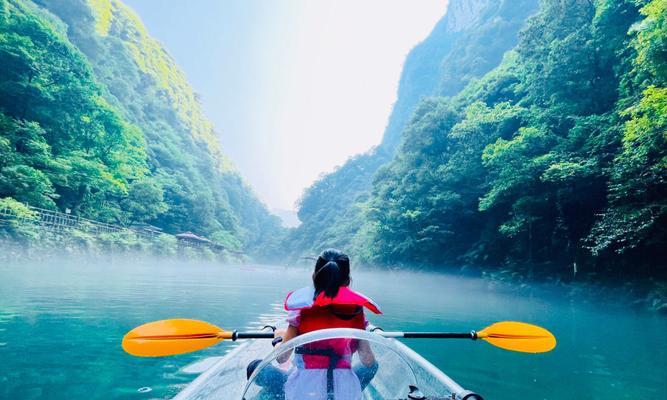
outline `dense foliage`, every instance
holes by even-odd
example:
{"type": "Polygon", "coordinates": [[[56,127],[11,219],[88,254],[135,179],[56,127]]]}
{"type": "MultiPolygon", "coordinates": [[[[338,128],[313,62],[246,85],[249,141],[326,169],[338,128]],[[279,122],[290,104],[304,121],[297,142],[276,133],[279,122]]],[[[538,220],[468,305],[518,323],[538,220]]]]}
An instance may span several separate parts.
{"type": "Polygon", "coordinates": [[[126,121],[102,96],[102,88],[95,81],[89,65],[82,54],[73,46],[44,18],[39,18],[35,9],[28,4],[3,2],[0,29],[0,124],[2,132],[0,139],[0,193],[30,204],[47,208],[71,208],[96,218],[110,218],[121,212],[121,199],[126,197],[132,183],[149,174],[143,137],[140,130],[126,121]]]}
{"type": "Polygon", "coordinates": [[[406,129],[398,156],[377,174],[367,215],[369,258],[375,261],[428,264],[466,261],[475,264],[511,263],[515,265],[552,265],[570,273],[577,267],[599,272],[603,267],[620,272],[663,273],[652,269],[664,262],[666,244],[666,154],[667,14],[667,1],[600,0],[595,2],[576,0],[547,0],[522,31],[519,43],[498,68],[453,98],[434,98],[419,105],[406,129]]]}
{"type": "Polygon", "coordinates": [[[302,224],[290,232],[288,244],[292,250],[292,257],[311,256],[328,247],[336,247],[351,250],[356,237],[360,234],[359,229],[364,218],[366,206],[369,196],[368,189],[371,185],[373,175],[382,164],[386,163],[389,159],[388,155],[379,148],[369,153],[357,156],[349,160],[335,172],[324,177],[307,189],[300,201],[298,217],[302,224]]]}
{"type": "MultiPolygon", "coordinates": [[[[402,129],[402,141],[394,157],[381,146],[373,153],[352,159],[343,167],[319,181],[304,194],[299,215],[304,223],[292,236],[305,232],[313,241],[297,240],[296,247],[307,250],[326,245],[346,246],[358,259],[381,264],[427,265],[465,264],[480,265],[488,269],[506,264],[531,275],[538,272],[559,275],[613,273],[623,276],[664,276],[667,244],[666,220],[667,176],[667,0],[543,0],[537,13],[524,22],[517,45],[505,53],[499,66],[463,87],[450,80],[451,90],[431,84],[433,96],[412,107],[411,119],[402,129]],[[386,161],[370,162],[376,153],[386,161]]],[[[474,61],[467,66],[461,52],[450,53],[463,63],[446,64],[437,73],[443,80],[475,75],[474,61]]],[[[472,52],[483,53],[486,48],[471,32],[467,39],[457,38],[472,52]]],[[[439,81],[428,74],[421,82],[402,82],[401,97],[424,86],[424,80],[439,81]]],[[[437,29],[425,43],[435,47],[453,46],[437,35],[437,29]]],[[[487,25],[476,25],[478,32],[489,32],[487,25]]]]}
{"type": "Polygon", "coordinates": [[[278,219],[270,215],[240,178],[223,155],[212,127],[203,115],[197,97],[174,62],[158,42],[149,36],[134,13],[117,0],[56,0],[50,1],[0,0],[0,197],[8,196],[35,206],[72,210],[76,214],[104,221],[125,224],[146,222],[173,233],[192,231],[209,237],[232,249],[244,248],[250,252],[269,251],[282,233],[278,219]]]}
{"type": "MultiPolygon", "coordinates": [[[[293,256],[305,256],[327,246],[344,247],[360,260],[387,264],[426,265],[458,264],[526,266],[525,272],[631,274],[653,276],[665,274],[667,195],[667,0],[543,0],[537,10],[537,0],[451,0],[448,11],[429,37],[412,51],[405,63],[397,100],[382,143],[372,151],[353,158],[335,172],[323,177],[303,194],[298,215],[303,223],[287,239],[293,256]]],[[[21,212],[20,202],[123,225],[146,222],[173,233],[189,230],[206,236],[231,249],[243,249],[257,256],[279,254],[283,232],[276,217],[270,215],[224,157],[215,134],[186,78],[160,44],[148,35],[136,15],[117,0],[0,0],[0,197],[21,212]]],[[[18,226],[10,226],[5,233],[18,232],[18,226]]]]}
{"type": "Polygon", "coordinates": [[[360,239],[367,236],[365,231],[360,230],[371,189],[373,177],[380,167],[391,160],[401,140],[401,133],[422,96],[457,94],[472,79],[481,76],[499,64],[505,52],[517,43],[519,30],[525,20],[537,8],[538,0],[505,1],[489,0],[451,0],[445,15],[437,24],[428,38],[414,48],[406,59],[400,81],[397,100],[394,106],[381,145],[367,153],[351,159],[333,173],[326,175],[305,191],[300,203],[299,218],[303,224],[291,233],[290,246],[294,256],[309,255],[326,246],[337,246],[352,250],[356,254],[367,252],[367,244],[360,239]]]}

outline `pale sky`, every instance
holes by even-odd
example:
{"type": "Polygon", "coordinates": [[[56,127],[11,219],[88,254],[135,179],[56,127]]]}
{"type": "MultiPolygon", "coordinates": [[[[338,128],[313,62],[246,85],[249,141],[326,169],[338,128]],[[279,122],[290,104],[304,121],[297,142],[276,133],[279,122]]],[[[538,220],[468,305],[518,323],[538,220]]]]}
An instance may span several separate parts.
{"type": "Polygon", "coordinates": [[[426,37],[446,10],[446,0],[205,0],[193,1],[171,0],[124,0],[138,13],[151,34],[162,42],[184,71],[196,91],[201,94],[205,112],[215,125],[225,152],[233,161],[244,178],[270,209],[293,209],[303,190],[322,174],[331,171],[351,156],[366,151],[379,143],[394,101],[403,61],[409,50],[426,37]]]}

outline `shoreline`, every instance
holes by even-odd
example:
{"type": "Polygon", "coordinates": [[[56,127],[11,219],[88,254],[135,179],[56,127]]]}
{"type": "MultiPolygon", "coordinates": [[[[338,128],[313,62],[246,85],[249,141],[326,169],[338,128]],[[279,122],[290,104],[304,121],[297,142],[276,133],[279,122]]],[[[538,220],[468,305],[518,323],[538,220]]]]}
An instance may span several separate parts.
{"type": "Polygon", "coordinates": [[[564,292],[569,299],[578,301],[589,302],[591,298],[604,299],[616,304],[625,303],[628,307],[639,308],[662,314],[667,314],[667,281],[654,277],[628,277],[623,281],[617,280],[600,273],[591,273],[581,272],[573,277],[537,270],[531,276],[526,272],[530,269],[525,265],[502,266],[493,268],[470,265],[454,265],[450,264],[439,268],[432,266],[391,266],[363,265],[359,268],[370,269],[388,269],[396,271],[417,271],[433,273],[445,273],[465,277],[484,279],[489,285],[501,284],[511,291],[526,292],[538,287],[549,292],[554,291],[564,292]],[[603,279],[599,279],[602,274],[603,279]]]}
{"type": "MultiPolygon", "coordinates": [[[[559,291],[574,301],[589,302],[591,298],[604,299],[616,304],[624,304],[628,307],[642,309],[662,314],[667,314],[667,281],[652,277],[633,277],[620,281],[599,273],[580,273],[575,276],[564,276],[533,268],[532,277],[528,272],[530,267],[523,265],[497,267],[493,268],[468,265],[459,266],[450,264],[439,268],[431,266],[407,266],[403,265],[385,266],[360,264],[357,268],[368,270],[385,270],[451,274],[459,276],[481,279],[491,286],[500,284],[510,291],[529,293],[532,289],[539,288],[548,292],[559,291]]],[[[198,262],[243,265],[264,264],[246,257],[236,257],[188,247],[180,248],[171,244],[165,248],[160,242],[151,243],[134,240],[120,240],[109,234],[86,240],[68,234],[64,235],[52,231],[47,237],[31,238],[0,238],[0,261],[9,264],[26,261],[41,261],[56,258],[76,258],[88,261],[96,261],[101,259],[112,260],[118,257],[131,257],[138,260],[153,259],[180,262],[198,262]]],[[[282,267],[301,267],[308,268],[310,264],[298,261],[282,267]]]]}

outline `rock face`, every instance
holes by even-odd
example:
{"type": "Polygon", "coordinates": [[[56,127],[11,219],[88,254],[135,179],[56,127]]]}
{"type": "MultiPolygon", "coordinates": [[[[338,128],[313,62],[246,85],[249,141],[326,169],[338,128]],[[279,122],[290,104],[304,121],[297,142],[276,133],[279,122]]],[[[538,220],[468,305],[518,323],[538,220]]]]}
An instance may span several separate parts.
{"type": "Polygon", "coordinates": [[[416,105],[422,97],[436,95],[452,96],[459,92],[471,79],[482,76],[499,64],[504,53],[515,46],[518,40],[518,32],[527,18],[537,10],[538,0],[451,0],[448,4],[447,12],[434,28],[430,35],[413,49],[407,57],[399,84],[398,97],[389,119],[381,145],[388,153],[393,154],[400,143],[401,133],[416,105]]]}
{"type": "Polygon", "coordinates": [[[446,27],[447,32],[459,32],[469,28],[479,19],[481,12],[490,2],[490,0],[452,0],[448,5],[446,17],[447,20],[446,27]]]}

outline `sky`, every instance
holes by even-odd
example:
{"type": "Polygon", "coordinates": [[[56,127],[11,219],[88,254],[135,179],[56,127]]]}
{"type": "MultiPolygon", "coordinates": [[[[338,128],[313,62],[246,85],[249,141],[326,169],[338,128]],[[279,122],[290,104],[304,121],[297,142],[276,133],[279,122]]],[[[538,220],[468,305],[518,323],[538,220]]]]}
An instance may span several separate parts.
{"type": "Polygon", "coordinates": [[[262,201],[271,209],[294,210],[303,191],[321,175],[332,171],[351,156],[368,150],[380,142],[396,93],[403,62],[409,50],[426,37],[445,12],[447,0],[123,0],[138,13],[151,35],[159,40],[180,66],[197,93],[201,95],[205,114],[213,122],[225,152],[262,201]]]}

